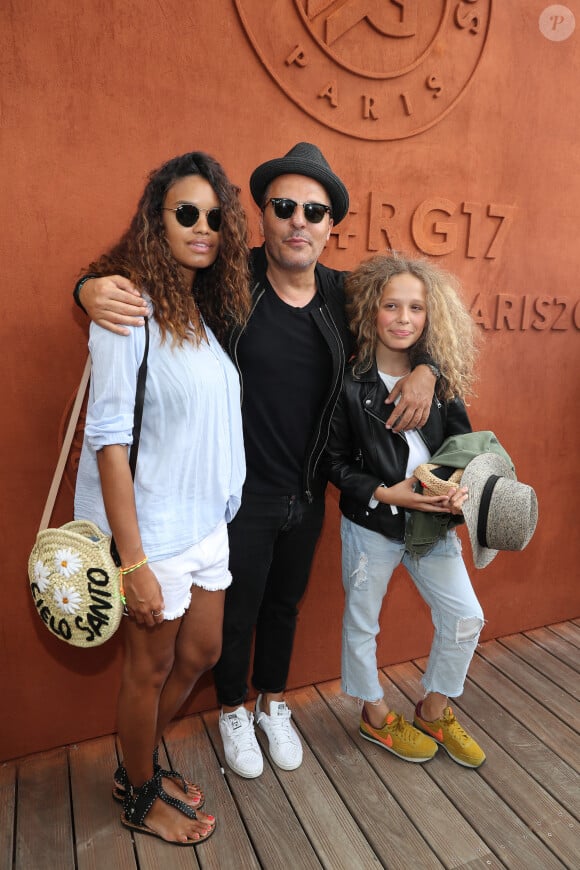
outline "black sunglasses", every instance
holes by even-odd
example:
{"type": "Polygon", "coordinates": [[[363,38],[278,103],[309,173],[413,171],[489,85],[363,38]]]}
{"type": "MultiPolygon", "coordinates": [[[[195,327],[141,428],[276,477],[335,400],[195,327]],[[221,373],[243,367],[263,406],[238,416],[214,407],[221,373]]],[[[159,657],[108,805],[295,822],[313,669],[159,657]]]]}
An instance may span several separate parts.
{"type": "Polygon", "coordinates": [[[272,204],[276,217],[282,220],[287,220],[291,218],[294,213],[297,206],[301,205],[303,209],[305,219],[310,223],[316,224],[321,222],[327,213],[332,218],[332,210],[330,206],[324,204],[313,202],[299,202],[286,198],[270,198],[265,205],[272,204]]]}
{"type": "Polygon", "coordinates": [[[188,203],[186,204],[181,204],[175,208],[164,207],[163,210],[168,210],[174,212],[177,220],[180,225],[188,228],[193,227],[198,221],[202,211],[206,216],[207,223],[211,230],[215,232],[219,231],[221,224],[221,209],[218,207],[208,209],[200,208],[193,204],[188,203]]]}

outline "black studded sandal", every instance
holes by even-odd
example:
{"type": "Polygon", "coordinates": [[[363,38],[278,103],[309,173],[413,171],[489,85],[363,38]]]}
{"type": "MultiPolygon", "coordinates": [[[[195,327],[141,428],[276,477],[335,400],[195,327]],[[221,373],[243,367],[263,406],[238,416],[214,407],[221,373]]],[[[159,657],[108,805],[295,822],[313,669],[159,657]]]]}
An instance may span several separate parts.
{"type": "MultiPolygon", "coordinates": [[[[159,761],[159,748],[156,747],[153,754],[153,769],[154,775],[160,773],[162,778],[165,777],[178,780],[185,794],[198,792],[199,800],[192,808],[198,810],[203,807],[205,800],[205,796],[203,791],[199,785],[188,781],[178,772],[172,769],[168,770],[161,768],[159,761]]],[[[112,794],[113,798],[118,802],[122,803],[125,799],[129,783],[127,772],[124,765],[119,765],[114,774],[112,794]]]]}
{"type": "Polygon", "coordinates": [[[185,841],[169,841],[145,824],[145,818],[158,798],[193,820],[197,819],[197,813],[193,808],[183,802],[171,796],[163,790],[160,771],[138,789],[133,788],[129,783],[123,805],[123,812],[120,819],[123,826],[129,829],[153,836],[172,845],[185,846],[195,846],[207,840],[215,831],[215,823],[206,834],[200,834],[198,838],[185,841]]]}

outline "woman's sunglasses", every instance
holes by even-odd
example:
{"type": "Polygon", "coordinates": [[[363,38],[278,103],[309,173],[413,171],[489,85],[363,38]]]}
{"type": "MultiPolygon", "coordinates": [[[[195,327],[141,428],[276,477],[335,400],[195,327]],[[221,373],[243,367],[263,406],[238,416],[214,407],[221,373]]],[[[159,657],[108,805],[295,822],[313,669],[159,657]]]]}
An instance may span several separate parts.
{"type": "Polygon", "coordinates": [[[294,213],[297,206],[302,206],[305,219],[310,223],[316,224],[321,222],[327,213],[332,218],[332,210],[330,206],[324,204],[313,202],[299,202],[286,198],[271,198],[267,201],[266,206],[271,203],[273,207],[276,217],[282,220],[287,220],[291,218],[294,213]]]}
{"type": "Polygon", "coordinates": [[[221,209],[218,207],[207,209],[199,208],[195,205],[189,204],[181,204],[175,208],[164,207],[163,210],[168,210],[174,212],[177,220],[180,225],[191,229],[198,221],[202,211],[206,216],[207,223],[211,230],[215,232],[219,231],[221,224],[221,209]]]}

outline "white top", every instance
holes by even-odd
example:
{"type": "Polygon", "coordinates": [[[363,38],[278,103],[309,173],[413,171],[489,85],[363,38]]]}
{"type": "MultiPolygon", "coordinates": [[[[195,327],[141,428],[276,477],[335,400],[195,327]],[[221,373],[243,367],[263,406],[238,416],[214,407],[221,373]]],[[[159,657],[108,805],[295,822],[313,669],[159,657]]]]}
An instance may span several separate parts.
{"type": "MultiPolygon", "coordinates": [[[[428,461],[431,456],[424,441],[416,430],[397,433],[404,437],[408,444],[409,452],[405,478],[412,477],[415,468],[420,464],[428,461]]],[[[379,376],[387,388],[390,393],[402,376],[393,376],[379,371],[379,376]]],[[[373,495],[369,502],[369,508],[374,509],[378,506],[379,502],[373,495]]],[[[394,515],[399,512],[395,505],[390,505],[391,511],[394,515]]],[[[400,400],[399,395],[395,401],[396,406],[400,400]]]]}
{"type": "MultiPolygon", "coordinates": [[[[170,336],[162,343],[158,324],[149,318],[150,339],[143,418],[134,485],[138,520],[143,548],[151,561],[168,558],[181,553],[210,534],[222,520],[231,521],[239,508],[245,469],[240,402],[240,387],[237,371],[209,328],[205,327],[208,340],[196,346],[189,342],[174,347],[170,336]]],[[[75,492],[75,518],[92,519],[103,531],[110,532],[102,497],[96,454],[101,447],[114,444],[131,445],[137,373],[144,353],[146,331],[141,327],[132,328],[130,336],[118,336],[91,322],[89,347],[93,362],[85,433],[75,492]]]]}
{"type": "MultiPolygon", "coordinates": [[[[407,441],[409,449],[409,453],[405,477],[408,478],[412,476],[415,469],[419,465],[429,461],[430,457],[430,453],[426,445],[418,431],[414,430],[399,433],[404,436],[407,441]]],[[[379,375],[390,393],[402,376],[394,376],[379,371],[379,375]]],[[[396,406],[400,400],[399,395],[395,401],[396,406]]]]}

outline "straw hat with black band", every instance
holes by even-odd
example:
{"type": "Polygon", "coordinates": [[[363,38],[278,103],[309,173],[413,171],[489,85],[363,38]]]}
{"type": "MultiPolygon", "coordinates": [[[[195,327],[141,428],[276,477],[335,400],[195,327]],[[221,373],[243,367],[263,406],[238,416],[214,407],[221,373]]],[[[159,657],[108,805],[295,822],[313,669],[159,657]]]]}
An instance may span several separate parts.
{"type": "Polygon", "coordinates": [[[318,181],[326,190],[331,202],[333,223],[337,224],[347,215],[349,207],[349,195],[345,185],[341,180],[332,170],[318,147],[305,141],[297,144],[283,157],[270,160],[257,167],[252,174],[250,180],[250,190],[255,201],[259,207],[263,209],[265,191],[270,183],[276,178],[282,175],[291,174],[302,175],[318,181]]]}
{"type": "Polygon", "coordinates": [[[468,488],[468,498],[462,508],[471,543],[474,563],[477,568],[484,568],[492,561],[500,550],[520,551],[525,548],[533,536],[538,520],[537,497],[532,487],[517,481],[514,471],[502,456],[495,453],[483,453],[470,461],[462,473],[461,485],[468,488]]]}

